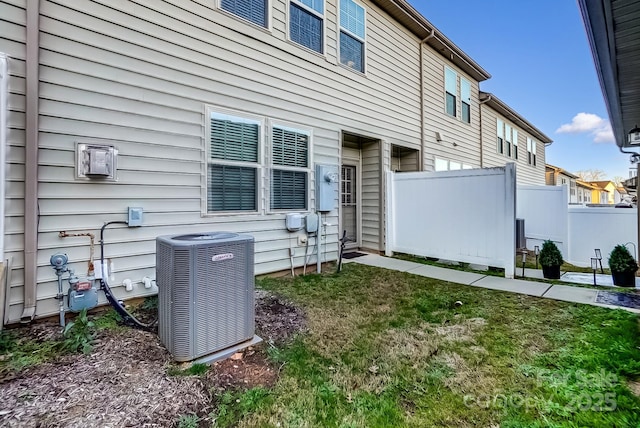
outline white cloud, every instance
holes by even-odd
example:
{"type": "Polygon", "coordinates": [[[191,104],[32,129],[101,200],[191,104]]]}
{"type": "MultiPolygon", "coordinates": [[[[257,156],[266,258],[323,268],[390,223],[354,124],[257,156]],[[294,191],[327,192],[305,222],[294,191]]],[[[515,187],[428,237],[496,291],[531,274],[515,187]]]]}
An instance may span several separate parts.
{"type": "Polygon", "coordinates": [[[600,117],[595,114],[581,112],[574,116],[571,122],[560,126],[555,133],[581,134],[586,133],[590,134],[596,143],[608,143],[615,142],[614,135],[609,121],[600,117]]]}

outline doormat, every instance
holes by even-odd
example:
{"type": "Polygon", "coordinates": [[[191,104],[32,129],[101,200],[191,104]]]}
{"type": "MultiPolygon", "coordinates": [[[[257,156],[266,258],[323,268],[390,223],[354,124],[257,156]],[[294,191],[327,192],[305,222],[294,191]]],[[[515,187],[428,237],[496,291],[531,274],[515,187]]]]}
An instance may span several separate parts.
{"type": "Polygon", "coordinates": [[[596,298],[596,302],[606,304],[620,306],[637,309],[640,308],[640,295],[625,293],[621,293],[606,291],[599,291],[596,298]]]}
{"type": "Polygon", "coordinates": [[[351,252],[347,253],[344,253],[342,256],[343,259],[351,259],[367,255],[366,253],[356,252],[351,252]]]}

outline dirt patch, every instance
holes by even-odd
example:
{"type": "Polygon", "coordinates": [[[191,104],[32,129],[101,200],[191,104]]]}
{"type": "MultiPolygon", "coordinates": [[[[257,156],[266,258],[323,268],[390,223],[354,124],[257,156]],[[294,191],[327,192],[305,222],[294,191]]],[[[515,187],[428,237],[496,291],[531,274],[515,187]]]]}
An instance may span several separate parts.
{"type": "MultiPolygon", "coordinates": [[[[15,373],[0,382],[0,427],[174,427],[180,415],[195,414],[201,418],[202,424],[207,424],[208,416],[215,407],[215,396],[224,391],[273,386],[277,380],[279,369],[269,363],[264,345],[250,348],[229,359],[214,364],[205,374],[198,376],[169,376],[168,369],[176,366],[155,333],[125,328],[99,331],[92,350],[88,355],[76,354],[64,355],[53,361],[15,373]]],[[[256,327],[258,334],[271,343],[284,343],[306,328],[306,319],[302,310],[291,303],[272,295],[261,292],[256,296],[256,327]]],[[[60,327],[54,323],[38,323],[30,327],[14,330],[18,337],[27,337],[35,341],[61,340],[60,327]]]]}
{"type": "Polygon", "coordinates": [[[257,334],[266,342],[274,344],[282,344],[293,338],[296,334],[307,331],[307,319],[303,310],[284,298],[276,296],[263,290],[258,290],[256,293],[256,312],[255,317],[257,334]]]}

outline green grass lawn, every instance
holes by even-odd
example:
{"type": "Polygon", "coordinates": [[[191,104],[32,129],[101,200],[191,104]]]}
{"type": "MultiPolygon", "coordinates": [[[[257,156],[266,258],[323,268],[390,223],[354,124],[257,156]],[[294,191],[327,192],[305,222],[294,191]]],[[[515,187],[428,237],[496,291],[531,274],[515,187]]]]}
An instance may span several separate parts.
{"type": "Polygon", "coordinates": [[[291,279],[260,279],[257,286],[284,296],[305,308],[310,331],[283,348],[270,348],[270,356],[280,367],[280,379],[272,390],[257,388],[226,397],[217,411],[217,425],[304,427],[584,427],[640,427],[640,399],[630,391],[636,387],[635,378],[640,376],[640,339],[637,316],[627,312],[553,301],[453,284],[412,275],[348,263],[341,274],[313,275],[291,279]]]}

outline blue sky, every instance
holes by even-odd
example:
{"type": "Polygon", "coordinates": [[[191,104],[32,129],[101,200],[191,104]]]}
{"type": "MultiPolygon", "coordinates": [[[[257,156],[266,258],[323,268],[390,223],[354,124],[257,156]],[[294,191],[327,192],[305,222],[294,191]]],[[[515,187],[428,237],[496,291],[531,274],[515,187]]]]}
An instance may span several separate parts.
{"type": "Polygon", "coordinates": [[[426,18],[491,74],[493,78],[481,83],[481,89],[493,93],[518,112],[554,141],[546,150],[547,162],[573,172],[580,170],[599,169],[605,172],[606,178],[629,177],[629,157],[620,153],[609,131],[608,116],[579,10],[575,0],[409,0],[426,18]]]}

